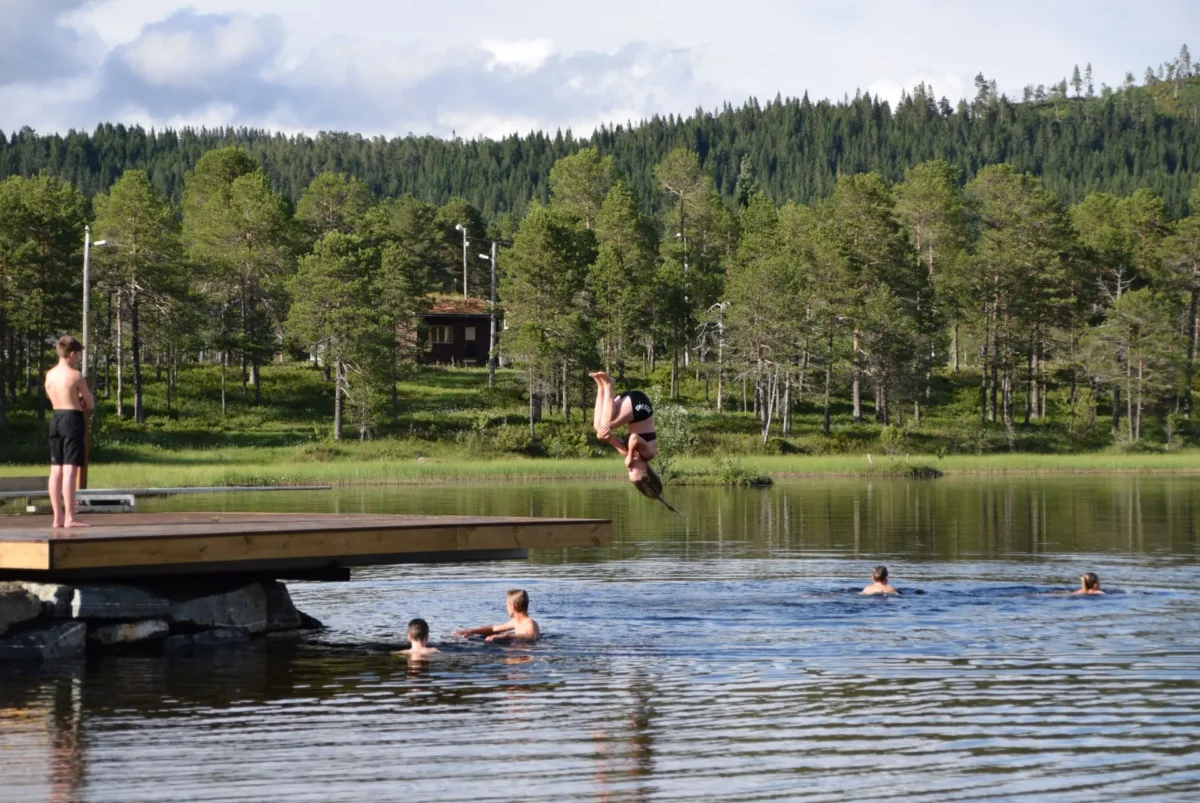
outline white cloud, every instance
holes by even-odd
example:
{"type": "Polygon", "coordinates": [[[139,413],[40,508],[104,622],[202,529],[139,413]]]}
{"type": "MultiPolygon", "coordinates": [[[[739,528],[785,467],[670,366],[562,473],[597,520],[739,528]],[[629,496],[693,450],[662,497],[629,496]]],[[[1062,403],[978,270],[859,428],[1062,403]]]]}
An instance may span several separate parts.
{"type": "Polygon", "coordinates": [[[503,68],[518,73],[528,74],[541,68],[555,51],[553,42],[547,39],[532,39],[512,41],[506,41],[494,39],[485,39],[479,43],[479,48],[491,56],[487,64],[487,69],[503,68]]]}
{"type": "Polygon", "coordinates": [[[326,0],[3,0],[6,12],[0,35],[0,127],[10,131],[27,124],[44,131],[93,126],[124,111],[159,125],[180,123],[284,126],[289,130],[347,130],[370,134],[496,135],[514,130],[570,128],[583,135],[599,124],[673,113],[783,95],[840,98],[861,88],[891,100],[922,80],[953,102],[974,94],[973,76],[981,71],[1012,97],[1026,84],[1048,83],[1069,74],[1072,64],[1094,63],[1097,83],[1119,84],[1127,69],[1140,76],[1146,65],[1173,57],[1186,30],[1200,30],[1200,5],[1191,0],[1154,0],[1146,2],[1010,0],[1004,4],[964,3],[954,0],[788,0],[740,0],[733,14],[713,0],[606,0],[601,13],[586,0],[526,0],[508,5],[470,0],[339,0],[332,9],[326,0]]]}
{"type": "Polygon", "coordinates": [[[245,66],[274,51],[276,27],[270,19],[255,18],[245,14],[237,14],[214,24],[201,26],[200,30],[166,28],[150,30],[122,50],[122,58],[135,74],[152,86],[205,86],[212,77],[245,66]]]}

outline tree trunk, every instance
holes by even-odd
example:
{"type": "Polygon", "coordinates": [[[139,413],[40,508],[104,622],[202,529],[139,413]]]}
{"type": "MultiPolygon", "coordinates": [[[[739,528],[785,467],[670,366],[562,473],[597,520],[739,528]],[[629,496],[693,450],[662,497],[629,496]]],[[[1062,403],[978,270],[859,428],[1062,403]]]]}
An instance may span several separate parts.
{"type": "Polygon", "coordinates": [[[139,424],[145,423],[141,369],[141,344],[139,314],[140,300],[136,291],[131,290],[130,305],[131,351],[134,391],[134,421],[139,424]]]}
{"type": "Polygon", "coordinates": [[[792,398],[791,394],[792,384],[790,380],[790,370],[785,376],[783,400],[781,415],[781,434],[785,437],[790,436],[792,429],[792,398]]]}
{"type": "Polygon", "coordinates": [[[535,395],[532,378],[531,376],[529,384],[528,402],[529,402],[528,412],[530,436],[531,440],[536,439],[535,420],[535,406],[534,399],[535,395]]]}
{"type": "Polygon", "coordinates": [[[1135,438],[1140,441],[1143,404],[1144,386],[1144,358],[1139,357],[1138,363],[1137,382],[1137,396],[1136,413],[1135,438]]]}
{"type": "Polygon", "coordinates": [[[1188,346],[1183,399],[1183,416],[1190,421],[1192,404],[1192,388],[1194,373],[1194,363],[1197,337],[1200,336],[1200,331],[1197,326],[1198,303],[1200,303],[1200,288],[1193,287],[1190,296],[1188,322],[1189,329],[1188,336],[1188,346]]]}
{"type": "Polygon", "coordinates": [[[1113,382],[1113,395],[1111,421],[1111,428],[1112,434],[1115,438],[1119,433],[1120,419],[1121,388],[1118,380],[1113,382]]]}
{"type": "Polygon", "coordinates": [[[335,402],[333,428],[333,438],[335,442],[341,440],[344,411],[344,378],[345,368],[343,362],[340,358],[335,361],[335,402]]]}
{"type": "Polygon", "coordinates": [[[124,371],[123,348],[123,316],[122,312],[123,304],[122,291],[118,290],[117,295],[116,326],[117,385],[117,393],[116,413],[119,419],[125,418],[124,405],[124,371]]]}
{"type": "Polygon", "coordinates": [[[1024,426],[1029,428],[1033,412],[1034,399],[1036,391],[1033,373],[1034,369],[1033,340],[1032,332],[1026,355],[1026,389],[1024,411],[1024,426]]]}
{"type": "Polygon", "coordinates": [[[398,354],[394,342],[391,349],[390,372],[391,421],[393,426],[398,425],[398,412],[399,408],[398,397],[398,372],[397,368],[398,354]]]}
{"type": "Polygon", "coordinates": [[[959,324],[956,320],[952,328],[952,342],[951,346],[952,360],[952,372],[956,374],[959,372],[960,360],[959,337],[959,324]]]}
{"type": "Polygon", "coordinates": [[[1136,440],[1135,423],[1134,419],[1133,406],[1132,371],[1132,363],[1126,356],[1126,364],[1127,368],[1126,377],[1126,390],[1125,388],[1126,401],[1127,431],[1131,441],[1136,440]]]}
{"type": "Polygon", "coordinates": [[[224,348],[221,353],[221,379],[220,386],[221,408],[221,414],[223,418],[227,415],[227,377],[228,351],[224,348]]]}
{"type": "Polygon", "coordinates": [[[853,413],[852,422],[857,425],[862,423],[860,378],[859,355],[859,334],[857,330],[853,334],[853,354],[852,377],[852,395],[853,413]]]}
{"type": "Polygon", "coordinates": [[[831,395],[832,373],[833,351],[833,333],[831,328],[828,336],[824,394],[823,405],[823,415],[822,432],[827,438],[831,433],[831,395]]]}
{"type": "Polygon", "coordinates": [[[670,379],[670,396],[673,400],[678,398],[679,374],[679,352],[677,347],[672,350],[672,359],[670,379]]]}
{"type": "Polygon", "coordinates": [[[987,421],[988,369],[988,353],[990,340],[989,325],[990,319],[988,305],[984,303],[983,334],[980,345],[980,368],[981,372],[980,389],[980,416],[979,420],[981,425],[987,421]]]}
{"type": "Polygon", "coordinates": [[[568,371],[567,363],[564,361],[562,368],[562,410],[564,422],[569,422],[569,394],[568,371]]]}

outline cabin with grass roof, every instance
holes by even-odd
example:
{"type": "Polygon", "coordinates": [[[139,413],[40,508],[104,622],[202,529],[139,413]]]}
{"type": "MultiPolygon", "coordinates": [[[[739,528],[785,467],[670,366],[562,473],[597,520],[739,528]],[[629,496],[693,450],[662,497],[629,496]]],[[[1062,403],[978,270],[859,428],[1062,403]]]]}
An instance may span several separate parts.
{"type": "Polygon", "coordinates": [[[485,299],[438,296],[430,299],[430,307],[423,315],[423,336],[428,347],[422,350],[424,363],[463,366],[485,366],[491,349],[489,303],[485,299]]]}

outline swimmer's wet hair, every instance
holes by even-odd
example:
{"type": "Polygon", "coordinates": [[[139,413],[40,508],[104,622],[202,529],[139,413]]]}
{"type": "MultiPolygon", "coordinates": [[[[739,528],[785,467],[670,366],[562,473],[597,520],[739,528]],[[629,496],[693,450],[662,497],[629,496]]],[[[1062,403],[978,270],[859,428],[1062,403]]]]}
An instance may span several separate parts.
{"type": "Polygon", "coordinates": [[[514,611],[526,614],[528,613],[529,599],[526,590],[514,589],[507,592],[507,601],[512,604],[514,611]]]}
{"type": "Polygon", "coordinates": [[[643,495],[652,500],[659,501],[673,512],[678,513],[662,496],[663,490],[663,482],[648,462],[647,462],[641,479],[633,482],[636,489],[643,495]]]}
{"type": "Polygon", "coordinates": [[[886,566],[880,565],[874,568],[872,577],[875,582],[886,583],[888,579],[888,570],[886,566]]]}
{"type": "Polygon", "coordinates": [[[421,618],[414,618],[408,624],[407,636],[410,642],[418,642],[424,644],[429,639],[429,627],[427,621],[421,618]]]}
{"type": "Polygon", "coordinates": [[[1099,588],[1100,584],[1100,578],[1095,572],[1087,572],[1081,576],[1086,590],[1094,590],[1099,588]]]}

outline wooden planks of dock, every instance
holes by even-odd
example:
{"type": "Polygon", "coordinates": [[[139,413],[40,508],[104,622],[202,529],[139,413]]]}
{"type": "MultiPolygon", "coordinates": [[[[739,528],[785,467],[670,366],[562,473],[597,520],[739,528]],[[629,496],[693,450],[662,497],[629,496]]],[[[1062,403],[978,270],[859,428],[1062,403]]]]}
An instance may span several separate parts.
{"type": "Polygon", "coordinates": [[[260,573],[284,577],[369,565],[524,558],[529,549],[608,545],[610,541],[610,521],[601,519],[264,513],[138,513],[91,520],[90,528],[52,530],[48,517],[0,516],[0,578],[61,580],[86,578],[129,579],[179,574],[260,573]]]}

